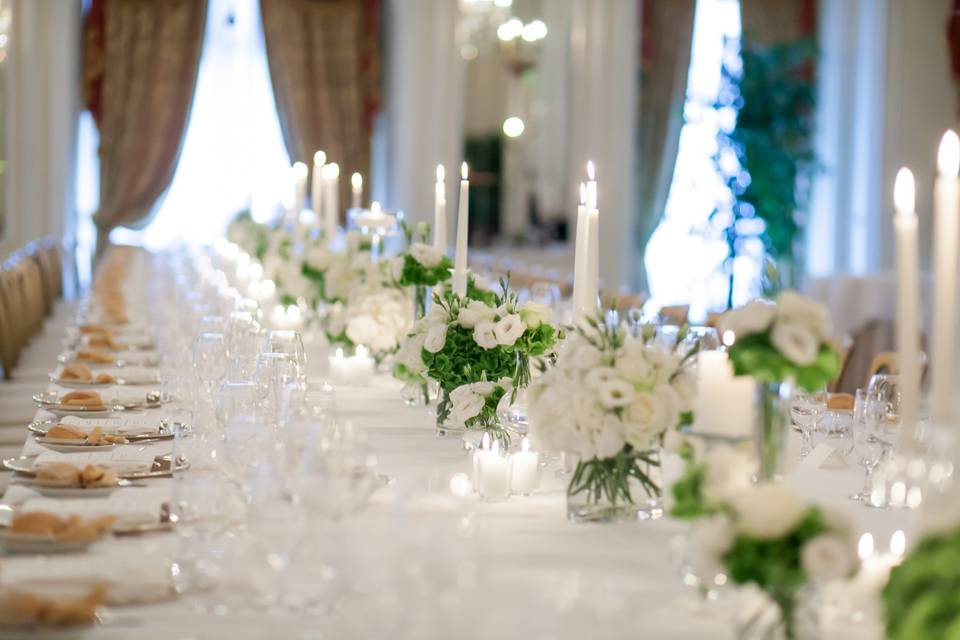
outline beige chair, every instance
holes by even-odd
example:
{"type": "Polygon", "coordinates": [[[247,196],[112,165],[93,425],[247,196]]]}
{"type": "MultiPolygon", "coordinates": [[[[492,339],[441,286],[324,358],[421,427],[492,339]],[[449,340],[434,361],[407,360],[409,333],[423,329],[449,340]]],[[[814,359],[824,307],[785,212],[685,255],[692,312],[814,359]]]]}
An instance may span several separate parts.
{"type": "Polygon", "coordinates": [[[828,385],[828,391],[832,393],[836,393],[840,391],[840,385],[849,362],[853,346],[853,339],[848,335],[843,335],[832,338],[830,341],[833,347],[838,353],[840,364],[837,375],[828,385]]]}
{"type": "MultiPolygon", "coordinates": [[[[898,355],[896,352],[881,352],[874,357],[868,370],[864,382],[864,389],[868,386],[870,380],[874,375],[881,374],[900,374],[898,355]]],[[[920,373],[921,381],[926,377],[928,358],[925,352],[920,352],[920,373]]]]}

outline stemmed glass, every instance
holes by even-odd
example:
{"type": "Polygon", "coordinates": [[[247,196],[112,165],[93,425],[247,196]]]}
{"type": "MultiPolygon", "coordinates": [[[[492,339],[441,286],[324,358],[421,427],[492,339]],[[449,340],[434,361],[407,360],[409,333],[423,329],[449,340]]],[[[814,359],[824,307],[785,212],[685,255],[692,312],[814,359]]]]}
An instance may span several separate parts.
{"type": "Polygon", "coordinates": [[[867,421],[867,396],[864,390],[858,389],[856,393],[853,420],[854,450],[865,473],[864,485],[860,492],[850,495],[849,499],[869,505],[872,488],[872,482],[873,472],[881,460],[884,452],[884,444],[876,438],[867,421]]]}
{"type": "Polygon", "coordinates": [[[885,454],[889,454],[892,450],[899,434],[901,424],[900,413],[901,403],[900,376],[893,374],[875,374],[869,381],[866,393],[865,415],[867,424],[877,439],[883,443],[885,448],[885,454]]]}
{"type": "Polygon", "coordinates": [[[286,456],[287,468],[292,471],[298,470],[303,460],[304,452],[309,442],[318,436],[315,432],[334,428],[337,419],[335,398],[333,389],[329,384],[323,383],[314,384],[303,387],[296,383],[287,383],[284,388],[279,414],[279,423],[286,456]]]}
{"type": "Polygon", "coordinates": [[[199,335],[196,340],[193,353],[194,369],[207,399],[211,398],[215,390],[225,377],[227,356],[226,349],[225,336],[221,333],[206,332],[199,335]]]}
{"type": "Polygon", "coordinates": [[[230,367],[228,373],[229,379],[233,381],[249,380],[252,376],[254,369],[256,356],[258,356],[262,331],[259,324],[250,312],[232,312],[227,320],[227,352],[230,359],[230,367]]]}
{"type": "Polygon", "coordinates": [[[812,448],[812,435],[817,425],[818,420],[826,408],[825,398],[823,392],[808,393],[802,390],[798,389],[791,400],[790,411],[793,425],[800,431],[802,437],[800,457],[804,458],[809,454],[812,448]]]}
{"type": "Polygon", "coordinates": [[[263,416],[269,418],[271,426],[276,426],[280,419],[279,413],[281,406],[284,387],[291,382],[302,386],[298,373],[296,361],[288,354],[269,352],[262,353],[257,357],[253,378],[254,383],[258,386],[261,400],[261,410],[263,416]]]}
{"type": "Polygon", "coordinates": [[[296,365],[298,379],[302,381],[306,380],[306,356],[301,334],[297,331],[287,330],[271,330],[266,333],[263,346],[262,353],[280,353],[287,354],[296,365]]]}

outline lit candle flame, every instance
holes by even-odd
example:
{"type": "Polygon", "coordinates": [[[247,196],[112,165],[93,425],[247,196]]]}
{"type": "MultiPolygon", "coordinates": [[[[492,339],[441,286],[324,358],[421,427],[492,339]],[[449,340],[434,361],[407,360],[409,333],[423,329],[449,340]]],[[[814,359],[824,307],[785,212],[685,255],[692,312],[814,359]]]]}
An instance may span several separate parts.
{"type": "Polygon", "coordinates": [[[338,347],[335,354],[335,358],[338,360],[343,360],[344,358],[344,351],[342,347],[338,347]]]}
{"type": "Polygon", "coordinates": [[[736,339],[735,334],[732,330],[724,330],[722,337],[722,341],[725,347],[729,347],[734,344],[736,339]]]}
{"type": "Polygon", "coordinates": [[[906,539],[904,531],[897,529],[892,535],[890,541],[890,552],[898,558],[902,557],[906,548],[906,539]]]}
{"type": "Polygon", "coordinates": [[[330,163],[324,165],[322,169],[322,174],[325,179],[331,180],[335,179],[339,177],[339,165],[336,163],[330,163]]]}
{"type": "Polygon", "coordinates": [[[528,438],[524,437],[522,440],[521,445],[521,451],[525,453],[530,451],[530,444],[528,438]]]}
{"type": "Polygon", "coordinates": [[[939,173],[944,176],[957,177],[960,172],[960,137],[952,130],[948,130],[943,136],[939,147],[937,164],[939,173]]]}
{"type": "Polygon", "coordinates": [[[484,432],[481,438],[480,444],[480,448],[484,450],[488,450],[490,448],[491,440],[490,436],[488,432],[484,432]]]}
{"type": "Polygon", "coordinates": [[[358,345],[355,350],[355,355],[358,359],[362,359],[367,358],[369,353],[367,348],[363,345],[358,345]]]}
{"type": "Polygon", "coordinates": [[[464,161],[461,166],[461,179],[465,182],[468,178],[468,166],[466,162],[464,161]]]}
{"type": "Polygon", "coordinates": [[[914,213],[915,207],[915,186],[914,177],[911,171],[907,167],[902,167],[898,172],[896,176],[893,195],[895,208],[898,213],[910,214],[914,213]]]}
{"type": "Polygon", "coordinates": [[[370,213],[373,215],[380,215],[382,212],[382,207],[378,201],[372,201],[370,208],[370,213]]]}
{"type": "Polygon", "coordinates": [[[590,160],[588,160],[586,167],[588,179],[590,181],[594,181],[596,180],[594,163],[590,160]]]}
{"type": "Polygon", "coordinates": [[[362,176],[359,172],[354,172],[351,176],[351,184],[354,190],[361,190],[363,181],[362,176]]]}
{"type": "Polygon", "coordinates": [[[308,169],[305,163],[297,161],[293,164],[291,168],[292,173],[295,179],[300,180],[305,179],[308,173],[308,169]]]}
{"type": "Polygon", "coordinates": [[[871,533],[864,533],[860,538],[858,544],[858,556],[862,561],[873,555],[874,549],[874,540],[871,533]]]}
{"type": "Polygon", "coordinates": [[[587,197],[586,184],[581,181],[579,191],[579,203],[581,206],[585,206],[587,197]]]}
{"type": "Polygon", "coordinates": [[[445,179],[445,170],[443,164],[438,164],[436,170],[436,182],[443,182],[445,179]]]}
{"type": "Polygon", "coordinates": [[[319,150],[314,153],[314,166],[323,166],[326,162],[327,157],[324,151],[319,150]]]}

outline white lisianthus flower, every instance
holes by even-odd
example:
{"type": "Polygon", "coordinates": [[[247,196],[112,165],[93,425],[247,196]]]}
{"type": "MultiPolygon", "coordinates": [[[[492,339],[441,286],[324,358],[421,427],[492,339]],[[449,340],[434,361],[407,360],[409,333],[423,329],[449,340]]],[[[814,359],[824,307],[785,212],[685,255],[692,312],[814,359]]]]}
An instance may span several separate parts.
{"type": "Polygon", "coordinates": [[[332,254],[326,247],[321,244],[315,244],[307,248],[302,259],[307,265],[316,270],[322,272],[328,269],[332,260],[332,254]]]}
{"type": "Polygon", "coordinates": [[[497,347],[498,343],[495,333],[495,326],[493,322],[489,321],[482,321],[475,324],[473,335],[475,341],[481,348],[490,349],[497,347]]]}
{"type": "Polygon", "coordinates": [[[740,308],[728,312],[721,316],[718,322],[718,331],[721,336],[727,331],[732,331],[737,338],[766,331],[773,322],[777,307],[765,301],[755,300],[740,308]]]}
{"type": "Polygon", "coordinates": [[[597,429],[602,423],[605,412],[598,402],[594,393],[585,389],[578,389],[573,396],[573,403],[574,413],[578,425],[584,429],[597,429]]]}
{"type": "Polygon", "coordinates": [[[735,520],[738,531],[756,538],[769,540],[782,537],[792,530],[803,517],[807,509],[803,501],[791,490],[780,484],[771,483],[759,485],[737,494],[730,499],[729,503],[735,515],[735,520]]]}
{"type": "Polygon", "coordinates": [[[474,328],[477,323],[484,321],[493,321],[496,311],[482,302],[477,300],[470,300],[466,306],[461,308],[458,315],[457,320],[462,327],[469,329],[474,328]]]}
{"type": "Polygon", "coordinates": [[[776,300],[777,316],[779,320],[788,320],[798,322],[809,327],[819,339],[823,339],[830,335],[831,329],[827,307],[812,299],[804,296],[793,290],[785,290],[779,294],[776,300]]]}
{"type": "Polygon", "coordinates": [[[604,382],[597,387],[597,396],[600,403],[605,409],[613,409],[626,406],[633,402],[637,394],[632,385],[627,382],[617,378],[613,378],[604,382]]]}
{"type": "Polygon", "coordinates": [[[722,503],[741,493],[749,490],[753,486],[752,477],[755,466],[748,455],[734,448],[721,446],[710,450],[705,457],[706,471],[702,489],[704,497],[708,502],[722,503]]]}
{"type": "Polygon", "coordinates": [[[404,264],[404,260],[402,256],[398,256],[389,260],[388,268],[389,274],[394,281],[400,280],[403,274],[404,264]]]}
{"type": "Polygon", "coordinates": [[[426,370],[426,366],[422,358],[422,351],[427,334],[419,333],[411,336],[401,344],[401,347],[396,356],[396,362],[403,365],[408,371],[414,374],[423,374],[426,370]]]}
{"type": "Polygon", "coordinates": [[[465,422],[477,416],[481,411],[485,403],[485,397],[474,392],[469,385],[463,385],[454,389],[450,394],[450,398],[452,405],[452,412],[455,418],[459,422],[465,422]]]}
{"type": "Polygon", "coordinates": [[[628,348],[621,357],[618,358],[615,367],[617,374],[632,383],[637,384],[643,384],[647,383],[654,373],[651,365],[644,356],[642,349],[628,348]]]}
{"type": "Polygon", "coordinates": [[[550,322],[554,313],[548,306],[534,302],[528,302],[519,309],[520,317],[527,326],[532,329],[538,328],[541,324],[550,322]]]}
{"type": "Polygon", "coordinates": [[[624,426],[618,417],[615,414],[609,413],[604,416],[600,433],[595,439],[596,452],[596,456],[601,459],[610,458],[615,456],[623,449],[625,441],[624,434],[624,426]]]}
{"type": "Polygon", "coordinates": [[[676,427],[679,421],[680,407],[681,402],[679,396],[672,386],[665,383],[661,383],[656,386],[653,391],[653,395],[657,398],[657,403],[658,413],[654,424],[661,432],[671,428],[676,427]]]}
{"type": "Polygon", "coordinates": [[[584,382],[589,389],[597,390],[606,383],[612,380],[618,379],[617,374],[614,368],[606,366],[596,366],[587,372],[584,382]]]}
{"type": "Polygon", "coordinates": [[[468,385],[471,392],[479,395],[486,396],[492,393],[497,385],[490,381],[479,381],[468,385]]]}
{"type": "Polygon", "coordinates": [[[791,320],[778,320],[771,331],[770,338],[772,345],[786,358],[795,364],[801,366],[812,364],[816,359],[820,349],[820,342],[812,329],[804,323],[791,320]]]}
{"type": "Polygon", "coordinates": [[[603,357],[600,351],[592,345],[588,344],[582,344],[573,351],[570,358],[572,365],[583,370],[591,370],[598,366],[601,362],[603,357]]]}
{"type": "Polygon", "coordinates": [[[431,268],[437,266],[441,261],[442,257],[442,253],[430,245],[419,243],[412,243],[409,248],[409,253],[418,263],[427,268],[431,268]]]}
{"type": "Polygon", "coordinates": [[[697,394],[697,388],[698,382],[695,374],[687,369],[683,369],[674,376],[671,382],[671,385],[678,395],[680,412],[692,411],[697,394]]]}
{"type": "Polygon", "coordinates": [[[832,533],[824,533],[808,541],[801,550],[801,562],[804,569],[811,577],[822,582],[848,577],[854,570],[858,561],[857,550],[850,540],[840,535],[832,533]]]}
{"type": "Polygon", "coordinates": [[[423,344],[423,348],[430,353],[437,353],[442,350],[445,344],[448,328],[446,323],[433,323],[428,326],[423,344]]]}
{"type": "Polygon", "coordinates": [[[526,328],[519,314],[510,314],[503,317],[494,324],[494,334],[498,344],[505,346],[512,346],[523,334],[526,328]]]}

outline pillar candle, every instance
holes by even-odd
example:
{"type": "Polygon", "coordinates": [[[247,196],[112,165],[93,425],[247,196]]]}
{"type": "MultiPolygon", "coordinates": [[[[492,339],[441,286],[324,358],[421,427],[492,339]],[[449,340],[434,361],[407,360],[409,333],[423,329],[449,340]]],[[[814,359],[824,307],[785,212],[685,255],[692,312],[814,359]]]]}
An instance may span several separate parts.
{"type": "Polygon", "coordinates": [[[537,453],[530,451],[529,441],[526,437],[522,439],[521,450],[510,457],[510,482],[511,492],[515,494],[530,495],[539,487],[539,457],[537,453]]]}
{"type": "Polygon", "coordinates": [[[446,214],[445,173],[443,165],[437,165],[436,173],[435,196],[434,242],[434,248],[441,253],[445,253],[447,247],[446,214]]]}
{"type": "Polygon", "coordinates": [[[915,185],[913,176],[909,169],[901,168],[896,177],[894,192],[895,213],[894,218],[897,270],[897,300],[896,337],[900,374],[901,396],[901,442],[909,446],[915,442],[919,401],[919,357],[918,344],[919,326],[918,313],[919,305],[918,292],[919,282],[917,232],[918,222],[915,210],[915,185]]]}
{"type": "Polygon", "coordinates": [[[326,241],[329,242],[336,238],[339,220],[339,167],[337,163],[331,163],[324,166],[324,188],[325,196],[323,205],[324,209],[325,233],[326,241]]]}
{"type": "Polygon", "coordinates": [[[322,169],[326,162],[326,154],[321,150],[317,150],[314,155],[311,190],[311,202],[315,217],[316,222],[318,225],[322,214],[323,188],[322,169]]]}
{"type": "Polygon", "coordinates": [[[351,196],[352,194],[351,203],[351,208],[361,208],[362,204],[363,182],[361,174],[355,171],[351,176],[351,196]]]}
{"type": "Polygon", "coordinates": [[[574,269],[574,276],[572,300],[572,308],[574,321],[579,322],[583,317],[584,306],[583,301],[583,289],[586,283],[587,239],[587,230],[588,224],[586,204],[586,185],[581,182],[579,205],[577,211],[577,220],[575,242],[574,269]]]}
{"type": "Polygon", "coordinates": [[[934,205],[934,281],[935,291],[933,327],[931,349],[931,418],[941,423],[949,423],[952,417],[955,337],[956,329],[956,273],[957,269],[958,215],[960,208],[960,180],[957,173],[960,168],[960,139],[952,130],[945,133],[941,142],[938,157],[938,176],[935,182],[934,205]]]}
{"type": "Polygon", "coordinates": [[[469,184],[467,162],[463,162],[461,168],[461,175],[456,236],[455,257],[453,277],[453,292],[460,296],[465,296],[467,289],[467,260],[468,226],[469,222],[468,213],[469,184]]]}
{"type": "Polygon", "coordinates": [[[755,384],[750,376],[734,376],[727,354],[719,351],[704,351],[697,355],[697,392],[695,412],[695,432],[734,438],[749,438],[753,431],[753,411],[755,384]]]}
{"type": "Polygon", "coordinates": [[[500,500],[509,497],[510,491],[510,467],[508,459],[499,454],[499,443],[495,441],[488,455],[484,455],[478,458],[478,476],[479,484],[477,488],[481,497],[488,500],[500,500]]]}

